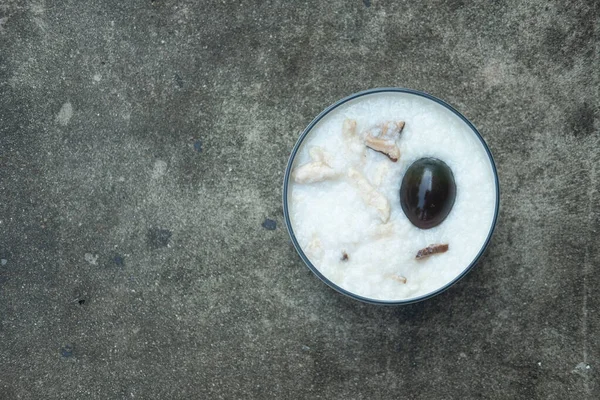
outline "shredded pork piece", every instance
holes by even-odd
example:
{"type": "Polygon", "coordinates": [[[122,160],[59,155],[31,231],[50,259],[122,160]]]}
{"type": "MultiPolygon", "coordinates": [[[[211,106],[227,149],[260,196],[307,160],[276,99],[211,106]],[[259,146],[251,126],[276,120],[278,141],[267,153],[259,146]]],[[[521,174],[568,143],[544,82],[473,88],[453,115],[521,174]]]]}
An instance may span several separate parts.
{"type": "Polygon", "coordinates": [[[377,191],[362,174],[353,168],[349,168],[348,172],[348,176],[358,191],[362,199],[366,205],[375,208],[382,222],[385,223],[389,220],[390,214],[390,204],[386,197],[377,191]]]}
{"type": "Polygon", "coordinates": [[[389,274],[385,277],[394,280],[400,283],[405,284],[407,283],[407,278],[405,277],[393,274],[389,274]]]}
{"type": "Polygon", "coordinates": [[[348,140],[352,140],[356,135],[356,124],[357,126],[356,120],[349,119],[345,119],[343,123],[342,129],[342,133],[344,137],[348,140]]]}
{"type": "Polygon", "coordinates": [[[376,168],[373,179],[373,182],[375,186],[380,186],[389,172],[390,168],[390,163],[386,161],[382,161],[384,162],[379,163],[376,168]]]}
{"type": "Polygon", "coordinates": [[[295,182],[300,183],[313,183],[335,178],[340,174],[329,165],[330,156],[320,147],[312,147],[308,153],[313,161],[296,168],[293,173],[292,176],[295,182]]]}
{"type": "Polygon", "coordinates": [[[388,223],[384,223],[386,224],[380,224],[371,229],[369,233],[372,238],[376,240],[390,237],[394,232],[392,224],[388,223]]]}
{"type": "Polygon", "coordinates": [[[328,164],[330,164],[330,157],[321,147],[315,146],[311,147],[309,151],[309,155],[313,161],[324,162],[328,164]]]}
{"type": "Polygon", "coordinates": [[[309,163],[296,168],[293,175],[295,182],[300,183],[311,183],[320,182],[328,179],[335,178],[338,174],[328,164],[324,162],[319,161],[309,163]]]}
{"type": "Polygon", "coordinates": [[[350,152],[360,156],[364,158],[366,148],[356,131],[357,124],[355,120],[350,119],[346,119],[343,123],[342,130],[342,135],[345,141],[346,145],[350,152]]]}
{"type": "Polygon", "coordinates": [[[316,234],[312,234],[312,240],[311,240],[306,248],[308,254],[314,257],[319,258],[322,256],[324,250],[323,249],[322,244],[320,240],[316,234]]]}
{"type": "Polygon", "coordinates": [[[444,253],[444,252],[448,251],[450,245],[446,244],[432,244],[423,249],[419,250],[415,258],[418,259],[422,259],[430,256],[436,254],[444,253]]]}

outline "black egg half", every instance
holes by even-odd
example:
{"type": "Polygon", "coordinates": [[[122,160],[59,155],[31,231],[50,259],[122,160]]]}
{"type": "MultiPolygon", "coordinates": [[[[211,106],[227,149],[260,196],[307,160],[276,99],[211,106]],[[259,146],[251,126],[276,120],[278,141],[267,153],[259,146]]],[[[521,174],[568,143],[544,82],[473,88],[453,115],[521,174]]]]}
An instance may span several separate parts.
{"type": "Polygon", "coordinates": [[[400,202],[404,212],[412,224],[422,229],[430,229],[442,223],[446,218],[454,205],[456,194],[456,186],[453,173],[447,164],[437,158],[422,158],[413,163],[408,169],[403,178],[400,190],[400,202]]]}

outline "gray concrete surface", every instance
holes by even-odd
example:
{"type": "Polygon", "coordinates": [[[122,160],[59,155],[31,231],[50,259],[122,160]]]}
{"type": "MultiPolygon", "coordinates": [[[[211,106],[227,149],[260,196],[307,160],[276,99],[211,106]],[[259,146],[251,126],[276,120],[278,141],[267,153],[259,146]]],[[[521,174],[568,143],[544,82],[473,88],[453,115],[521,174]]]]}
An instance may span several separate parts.
{"type": "Polygon", "coordinates": [[[232,399],[237,398],[330,399],[599,399],[599,195],[598,48],[599,13],[596,1],[320,1],[182,1],[0,0],[0,399],[232,399]],[[355,91],[378,86],[399,86],[425,90],[454,104],[479,127],[497,159],[502,188],[502,207],[496,235],[480,265],[452,289],[432,300],[398,309],[365,305],[341,296],[318,281],[301,262],[290,243],[282,220],[281,185],[288,154],[303,127],[325,106],[355,91]]]}

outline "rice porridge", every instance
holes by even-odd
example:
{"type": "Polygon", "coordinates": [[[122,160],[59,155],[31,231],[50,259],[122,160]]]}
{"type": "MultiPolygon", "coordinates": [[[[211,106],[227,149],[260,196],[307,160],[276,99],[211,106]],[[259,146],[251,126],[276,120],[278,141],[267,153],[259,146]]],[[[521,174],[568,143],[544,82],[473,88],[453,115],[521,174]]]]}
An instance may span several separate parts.
{"type": "Polygon", "coordinates": [[[494,222],[497,195],[492,163],[481,141],[465,122],[447,108],[428,98],[405,92],[366,93],[337,107],[322,118],[307,135],[293,160],[287,198],[291,228],[302,250],[311,262],[325,277],[345,290],[366,298],[389,301],[404,300],[428,294],[448,284],[469,266],[483,247],[494,222]]]}

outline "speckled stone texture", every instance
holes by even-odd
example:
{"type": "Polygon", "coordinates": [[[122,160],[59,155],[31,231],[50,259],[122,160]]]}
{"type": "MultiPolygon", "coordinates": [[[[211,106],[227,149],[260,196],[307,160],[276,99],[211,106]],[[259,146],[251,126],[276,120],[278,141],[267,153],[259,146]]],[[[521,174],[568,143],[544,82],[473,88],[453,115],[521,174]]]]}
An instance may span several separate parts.
{"type": "Polygon", "coordinates": [[[599,44],[599,2],[589,1],[311,1],[0,0],[0,399],[382,399],[600,399],[600,296],[600,210],[599,44]],[[284,226],[281,201],[283,173],[290,150],[304,127],[327,105],[356,91],[379,86],[402,86],[426,91],[455,105],[480,129],[495,156],[500,175],[502,205],[495,237],[480,264],[454,288],[427,302],[394,308],[365,305],[335,293],[310,273],[294,251],[284,226]]]}

